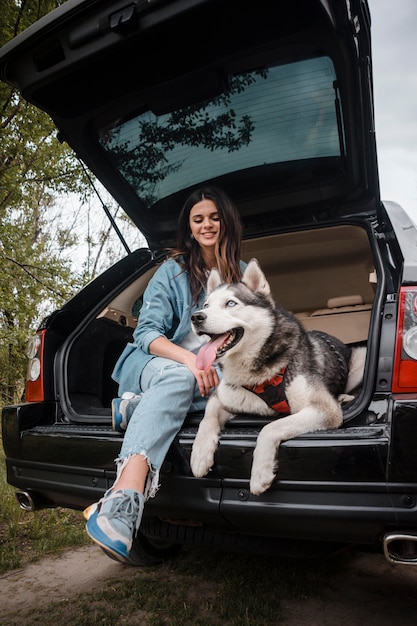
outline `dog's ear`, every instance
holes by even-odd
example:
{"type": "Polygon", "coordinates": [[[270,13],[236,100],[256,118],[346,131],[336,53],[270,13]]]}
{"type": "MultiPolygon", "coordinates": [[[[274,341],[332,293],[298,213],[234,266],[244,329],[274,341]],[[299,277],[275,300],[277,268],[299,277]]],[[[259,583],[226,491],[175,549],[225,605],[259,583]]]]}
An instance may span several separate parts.
{"type": "Polygon", "coordinates": [[[210,272],[207,283],[207,287],[206,291],[208,295],[221,284],[221,280],[220,275],[217,269],[212,269],[210,272]]]}
{"type": "Polygon", "coordinates": [[[242,282],[248,286],[252,291],[260,293],[267,297],[271,297],[271,292],[269,284],[256,258],[252,258],[249,262],[243,273],[242,282]]]}

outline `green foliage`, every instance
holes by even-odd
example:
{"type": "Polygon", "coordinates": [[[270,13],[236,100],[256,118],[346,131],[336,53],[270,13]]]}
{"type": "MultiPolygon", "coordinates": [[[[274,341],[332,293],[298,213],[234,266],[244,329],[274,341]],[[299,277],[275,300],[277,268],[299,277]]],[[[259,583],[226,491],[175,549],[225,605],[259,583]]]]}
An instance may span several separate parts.
{"type": "MultiPolygon", "coordinates": [[[[26,360],[24,350],[28,338],[36,328],[42,316],[58,306],[80,287],[85,277],[74,275],[67,252],[78,241],[71,230],[62,226],[63,220],[57,218],[56,199],[70,193],[81,194],[86,190],[87,183],[79,165],[67,146],[58,141],[53,123],[45,113],[34,108],[4,81],[0,86],[1,135],[0,148],[0,383],[0,400],[2,404],[20,400],[23,389],[26,360]]],[[[0,44],[2,45],[36,20],[61,4],[58,0],[28,0],[23,2],[5,0],[0,15],[0,44]]]]}

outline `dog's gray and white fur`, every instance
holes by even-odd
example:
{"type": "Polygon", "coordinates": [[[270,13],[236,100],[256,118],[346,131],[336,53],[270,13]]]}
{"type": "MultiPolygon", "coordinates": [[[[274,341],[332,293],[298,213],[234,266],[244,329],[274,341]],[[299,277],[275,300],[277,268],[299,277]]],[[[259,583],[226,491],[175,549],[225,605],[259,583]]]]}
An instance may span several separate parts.
{"type": "Polygon", "coordinates": [[[266,416],[279,417],[278,413],[267,405],[265,401],[243,386],[257,385],[269,380],[284,367],[283,388],[291,413],[269,423],[261,429],[254,452],[250,483],[250,492],[258,496],[271,486],[277,471],[277,451],[281,442],[307,432],[336,428],[341,425],[343,418],[341,403],[353,399],[347,394],[361,383],[365,364],[366,348],[350,348],[334,337],[321,332],[305,330],[295,316],[274,303],[268,282],[255,258],[247,264],[240,284],[221,284],[218,272],[212,269],[208,280],[206,301],[203,308],[192,316],[193,329],[199,335],[207,335],[213,340],[217,340],[216,360],[222,372],[221,382],[210,397],[193,446],[191,457],[191,470],[196,477],[204,477],[213,465],[220,432],[228,420],[238,413],[250,413],[266,416]],[[218,345],[220,335],[224,335],[222,346],[218,345]]]}

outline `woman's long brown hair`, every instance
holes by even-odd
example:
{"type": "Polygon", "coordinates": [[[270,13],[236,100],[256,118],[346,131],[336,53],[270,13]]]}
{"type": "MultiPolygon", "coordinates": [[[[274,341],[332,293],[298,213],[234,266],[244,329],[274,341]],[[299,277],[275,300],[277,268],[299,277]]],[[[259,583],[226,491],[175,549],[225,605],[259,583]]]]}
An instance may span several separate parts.
{"type": "Polygon", "coordinates": [[[189,217],[192,206],[205,199],[213,201],[218,211],[220,220],[220,234],[215,251],[217,267],[223,282],[232,283],[238,282],[241,278],[240,260],[241,256],[242,226],[238,212],[235,206],[228,196],[220,189],[212,187],[196,189],[188,198],[184,204],[178,219],[177,238],[177,248],[170,251],[169,256],[177,261],[184,271],[188,272],[193,300],[197,302],[201,291],[205,288],[207,280],[206,268],[199,245],[192,236],[189,223],[189,217]]]}

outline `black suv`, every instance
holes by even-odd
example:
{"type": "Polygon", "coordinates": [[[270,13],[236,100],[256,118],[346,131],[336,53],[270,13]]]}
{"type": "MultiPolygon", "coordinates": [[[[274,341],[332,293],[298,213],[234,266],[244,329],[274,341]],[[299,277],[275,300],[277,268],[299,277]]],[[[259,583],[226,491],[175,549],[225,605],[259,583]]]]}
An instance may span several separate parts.
{"type": "Polygon", "coordinates": [[[99,499],[115,479],[115,463],[123,435],[111,429],[111,401],[118,393],[110,372],[136,325],[145,286],[174,240],[178,212],[189,192],[198,185],[220,185],[237,203],[244,226],[244,259],[257,258],[269,280],[276,300],[298,316],[307,329],[325,330],[352,345],[367,345],[365,379],[356,397],[345,408],[342,428],[300,436],[281,445],[279,475],[269,491],[257,497],[249,493],[251,458],[259,430],[265,421],[250,415],[237,415],[222,432],[215,465],[207,477],[196,480],[189,468],[190,453],[201,415],[189,415],[162,468],[160,492],[148,504],[131,558],[138,564],[163,559],[184,544],[211,544],[233,550],[306,555],[350,544],[382,550],[390,561],[417,564],[417,230],[399,205],[380,202],[373,111],[370,17],[366,0],[258,0],[257,4],[219,0],[70,0],[3,47],[0,53],[1,78],[18,88],[26,99],[52,116],[60,135],[99,178],[145,237],[149,246],[131,252],[46,319],[31,342],[25,403],[2,408],[2,430],[9,483],[18,488],[17,497],[23,509],[58,506],[80,509],[99,499]]]}

